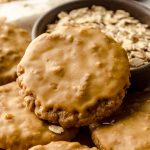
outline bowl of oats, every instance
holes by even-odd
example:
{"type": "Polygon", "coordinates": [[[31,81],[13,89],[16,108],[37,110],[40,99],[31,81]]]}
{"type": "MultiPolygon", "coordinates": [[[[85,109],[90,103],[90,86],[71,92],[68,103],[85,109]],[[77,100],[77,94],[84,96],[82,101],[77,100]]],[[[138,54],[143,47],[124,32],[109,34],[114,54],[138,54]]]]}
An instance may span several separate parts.
{"type": "Polygon", "coordinates": [[[112,38],[116,41],[121,44],[121,45],[125,50],[129,59],[131,75],[130,82],[131,80],[131,89],[135,89],[140,90],[146,88],[150,83],[150,10],[138,2],[134,1],[110,0],[105,0],[107,1],[101,0],[79,0],[77,1],[72,1],[56,7],[50,10],[45,14],[38,19],[35,24],[32,31],[32,37],[33,39],[45,32],[51,33],[54,30],[60,26],[68,24],[76,25],[89,25],[95,27],[97,27],[108,36],[112,38]]]}

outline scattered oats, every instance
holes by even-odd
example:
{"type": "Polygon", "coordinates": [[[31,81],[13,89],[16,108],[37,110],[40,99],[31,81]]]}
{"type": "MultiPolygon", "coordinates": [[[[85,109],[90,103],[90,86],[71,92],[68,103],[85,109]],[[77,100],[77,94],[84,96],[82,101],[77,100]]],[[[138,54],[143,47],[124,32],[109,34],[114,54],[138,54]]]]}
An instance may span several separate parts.
{"type": "Polygon", "coordinates": [[[148,64],[150,62],[144,62],[144,65],[148,64]]]}
{"type": "Polygon", "coordinates": [[[131,67],[138,67],[143,65],[144,64],[144,60],[139,58],[132,58],[129,60],[130,62],[131,67]]]}
{"type": "Polygon", "coordinates": [[[144,59],[145,57],[143,52],[137,51],[131,51],[131,54],[130,54],[132,58],[136,57],[134,58],[139,58],[144,59]]]}
{"type": "Polygon", "coordinates": [[[104,122],[101,124],[106,125],[113,125],[115,122],[115,120],[111,120],[110,122],[104,122]]]}
{"type": "Polygon", "coordinates": [[[51,125],[49,126],[49,130],[57,134],[61,134],[65,131],[64,130],[61,126],[51,125]]]}
{"type": "Polygon", "coordinates": [[[115,120],[113,120],[112,119],[111,124],[115,123],[115,120]]]}
{"type": "Polygon", "coordinates": [[[110,125],[112,123],[108,122],[103,122],[102,125],[110,125]]]}
{"type": "Polygon", "coordinates": [[[66,12],[62,11],[62,12],[58,14],[58,18],[60,19],[66,17],[68,14],[66,12]]]}
{"type": "Polygon", "coordinates": [[[150,52],[145,52],[146,56],[147,59],[150,60],[150,52]]]}
{"type": "Polygon", "coordinates": [[[147,42],[140,40],[142,41],[137,42],[136,46],[139,50],[142,49],[147,49],[147,42]]]}

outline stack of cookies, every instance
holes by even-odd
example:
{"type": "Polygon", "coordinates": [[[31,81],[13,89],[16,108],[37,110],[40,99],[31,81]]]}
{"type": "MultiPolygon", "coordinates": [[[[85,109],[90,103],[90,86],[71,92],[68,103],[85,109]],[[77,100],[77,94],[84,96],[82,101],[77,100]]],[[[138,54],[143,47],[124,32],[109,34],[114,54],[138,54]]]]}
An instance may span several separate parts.
{"type": "Polygon", "coordinates": [[[19,150],[26,150],[31,147],[35,145],[42,144],[47,144],[51,141],[66,140],[71,140],[77,133],[78,129],[74,128],[64,129],[61,127],[52,125],[48,123],[37,118],[35,114],[26,109],[26,105],[23,99],[19,94],[19,88],[16,82],[17,74],[16,75],[17,65],[24,54],[27,47],[31,41],[30,35],[26,30],[19,27],[13,24],[7,23],[5,19],[1,17],[0,22],[0,30],[1,28],[0,35],[0,149],[19,150]]]}
{"type": "MultiPolygon", "coordinates": [[[[25,104],[27,109],[37,117],[50,125],[49,130],[54,131],[51,127],[55,126],[59,127],[61,135],[65,129],[70,131],[70,128],[78,128],[82,126],[86,126],[99,121],[113,113],[121,104],[125,95],[127,89],[129,85],[129,77],[130,73],[129,68],[129,62],[126,53],[122,47],[111,38],[108,37],[97,28],[90,26],[64,25],[56,29],[50,33],[44,33],[30,43],[23,57],[18,65],[17,70],[18,77],[17,81],[21,89],[20,94],[25,104]]],[[[45,146],[37,146],[31,149],[66,149],[70,150],[77,149],[90,149],[87,147],[81,146],[77,143],[57,142],[52,142],[45,146]]]]}
{"type": "Polygon", "coordinates": [[[133,98],[134,104],[124,104],[122,109],[120,106],[123,102],[126,91],[129,86],[130,68],[128,57],[124,49],[116,42],[111,38],[102,33],[99,28],[88,25],[63,25],[56,28],[49,33],[45,33],[30,42],[30,36],[26,31],[6,22],[2,19],[1,24],[0,41],[1,45],[0,54],[0,105],[0,148],[12,150],[91,150],[120,150],[124,150],[128,149],[135,150],[148,150],[150,147],[150,141],[145,139],[149,134],[149,109],[148,111],[149,101],[147,96],[145,101],[136,100],[135,96],[127,98],[127,101],[133,98]],[[93,141],[98,148],[91,148],[81,145],[77,142],[66,142],[73,139],[81,126],[90,126],[93,141]],[[129,113],[127,113],[127,120],[123,118],[123,122],[119,117],[121,111],[121,116],[127,112],[123,111],[129,108],[129,113]],[[105,119],[117,110],[117,112],[113,115],[114,119],[105,119]],[[140,141],[139,135],[143,133],[144,131],[143,141],[140,141]],[[132,131],[132,124],[138,130],[132,131]],[[133,106],[137,104],[143,107],[138,108],[133,106]],[[140,121],[143,117],[143,122],[140,121]],[[136,146],[134,144],[138,142],[136,146]]]}
{"type": "Polygon", "coordinates": [[[7,23],[6,22],[5,18],[0,18],[0,85],[2,85],[10,82],[15,80],[17,78],[16,71],[16,67],[20,60],[24,54],[26,48],[30,42],[31,40],[28,32],[24,29],[20,28],[17,26],[13,24],[7,23]]]}

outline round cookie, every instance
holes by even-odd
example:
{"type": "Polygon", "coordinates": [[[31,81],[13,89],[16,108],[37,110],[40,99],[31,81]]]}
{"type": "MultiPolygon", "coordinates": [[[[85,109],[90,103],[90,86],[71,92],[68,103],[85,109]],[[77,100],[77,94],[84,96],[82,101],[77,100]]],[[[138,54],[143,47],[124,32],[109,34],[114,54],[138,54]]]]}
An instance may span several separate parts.
{"type": "Polygon", "coordinates": [[[125,94],[126,89],[129,85],[129,64],[127,56],[124,50],[112,39],[106,36],[97,28],[86,26],[62,26],[48,35],[47,32],[31,42],[17,68],[18,78],[18,82],[22,90],[22,94],[29,108],[35,111],[35,114],[40,118],[67,128],[73,126],[77,127],[90,124],[109,115],[119,107],[125,94]]]}
{"type": "Polygon", "coordinates": [[[56,142],[52,142],[46,145],[41,146],[43,145],[41,145],[35,146],[29,149],[30,150],[98,150],[96,147],[90,148],[84,145],[80,145],[80,143],[76,142],[70,142],[62,141],[58,141],[56,142]]]}
{"type": "Polygon", "coordinates": [[[12,24],[8,23],[6,23],[4,19],[1,18],[0,21],[0,85],[2,85],[12,81],[15,81],[17,76],[16,73],[16,67],[17,65],[24,53],[26,48],[28,45],[30,41],[30,36],[28,32],[24,29],[18,27],[12,24]]]}
{"type": "Polygon", "coordinates": [[[93,141],[99,149],[110,150],[150,150],[150,98],[150,93],[148,92],[145,92],[141,93],[135,93],[129,96],[125,99],[125,102],[117,112],[111,117],[100,124],[94,129],[92,129],[92,137],[93,141]]]}
{"type": "Polygon", "coordinates": [[[31,147],[36,145],[43,144],[47,144],[52,141],[63,140],[69,140],[73,138],[76,134],[78,130],[74,128],[70,129],[66,129],[66,130],[60,127],[55,126],[48,124],[47,123],[43,121],[38,119],[34,113],[26,109],[24,104],[23,101],[18,94],[19,89],[15,81],[6,85],[0,86],[0,148],[4,149],[17,150],[26,150],[31,147]]]}

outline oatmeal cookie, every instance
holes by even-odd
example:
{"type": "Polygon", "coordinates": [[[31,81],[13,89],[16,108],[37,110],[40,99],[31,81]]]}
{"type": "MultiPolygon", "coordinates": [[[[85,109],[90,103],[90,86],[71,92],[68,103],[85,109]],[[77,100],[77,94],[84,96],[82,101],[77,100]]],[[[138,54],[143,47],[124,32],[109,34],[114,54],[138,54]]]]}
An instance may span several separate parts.
{"type": "Polygon", "coordinates": [[[122,106],[113,116],[106,120],[101,123],[101,124],[97,125],[96,124],[97,128],[93,129],[92,136],[93,141],[100,149],[109,150],[150,150],[150,98],[150,93],[148,92],[144,92],[142,93],[138,93],[131,95],[125,99],[125,103],[122,106]]]}
{"type": "Polygon", "coordinates": [[[4,19],[0,18],[0,85],[2,85],[16,80],[17,75],[16,74],[16,67],[22,56],[23,56],[24,52],[30,41],[30,36],[28,32],[24,29],[18,27],[12,24],[8,23],[6,23],[4,19]]]}
{"type": "Polygon", "coordinates": [[[18,66],[18,82],[22,90],[21,92],[28,107],[35,112],[38,117],[42,119],[47,120],[52,123],[59,124],[64,127],[76,126],[77,127],[90,124],[107,116],[119,107],[125,94],[126,89],[129,85],[129,64],[127,56],[124,50],[112,39],[106,36],[97,28],[86,26],[82,27],[78,26],[62,26],[50,34],[46,33],[40,36],[31,43],[27,49],[25,54],[18,66]]]}
{"type": "Polygon", "coordinates": [[[24,101],[20,97],[18,93],[19,88],[16,83],[17,82],[13,82],[2,86],[0,86],[0,148],[4,149],[15,150],[26,150],[31,147],[36,145],[43,144],[47,144],[52,141],[63,140],[69,140],[75,136],[77,131],[77,129],[70,129],[64,130],[66,129],[60,129],[63,127],[59,127],[51,125],[41,120],[39,120],[33,112],[31,112],[25,108],[24,101]],[[52,130],[53,127],[53,132],[52,130]]]}
{"type": "Polygon", "coordinates": [[[96,147],[90,148],[84,145],[81,145],[77,142],[70,142],[62,141],[58,141],[56,142],[52,142],[46,145],[41,145],[35,146],[29,149],[30,150],[98,150],[96,147]]]}

